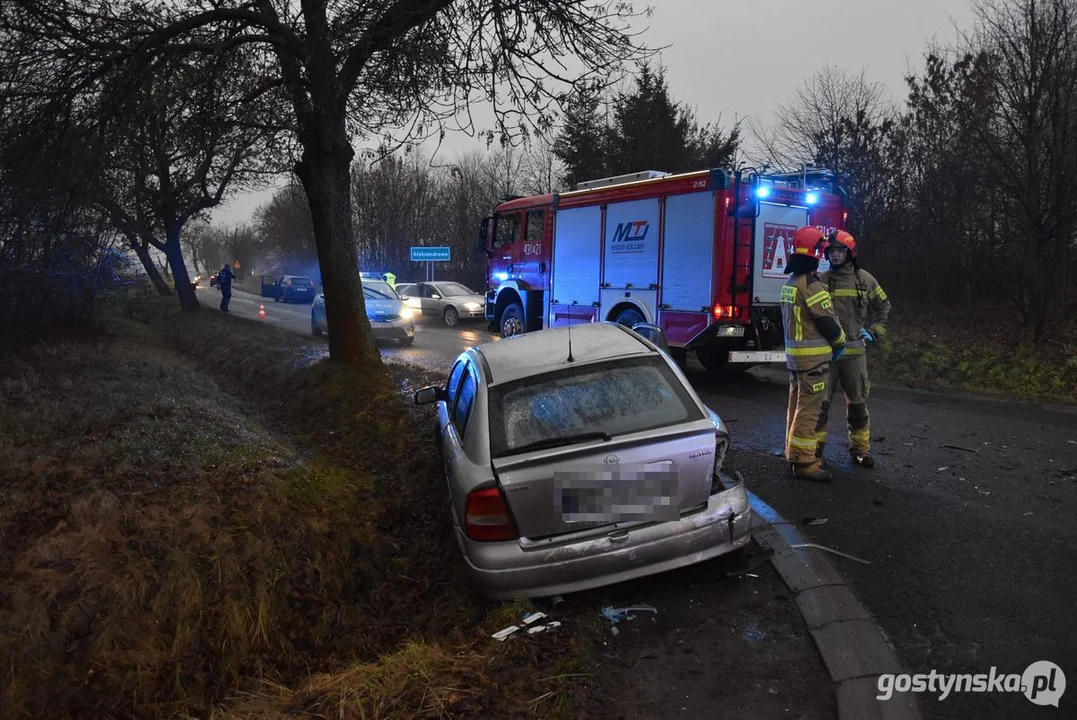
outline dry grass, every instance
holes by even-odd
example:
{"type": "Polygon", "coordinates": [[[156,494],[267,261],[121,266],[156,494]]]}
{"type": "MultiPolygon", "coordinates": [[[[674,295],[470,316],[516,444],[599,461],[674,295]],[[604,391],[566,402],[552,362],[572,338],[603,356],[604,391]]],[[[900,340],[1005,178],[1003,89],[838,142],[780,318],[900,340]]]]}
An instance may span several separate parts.
{"type": "Polygon", "coordinates": [[[431,380],[402,367],[335,368],[300,337],[217,313],[177,314],[169,298],[129,308],[134,319],[108,317],[97,337],[0,350],[0,571],[9,580],[0,587],[0,716],[245,717],[294,714],[354,718],[450,716],[570,716],[573,693],[581,684],[574,624],[521,642],[496,643],[487,636],[531,608],[527,603],[493,605],[480,602],[468,591],[449,525],[439,458],[429,441],[430,411],[406,406],[400,396],[431,380]]]}
{"type": "Polygon", "coordinates": [[[1026,330],[1016,323],[1011,312],[1005,309],[991,309],[975,311],[931,307],[927,308],[905,308],[891,317],[890,335],[879,350],[873,350],[869,358],[873,379],[930,388],[964,390],[980,393],[1054,402],[1077,403],[1077,342],[1067,339],[1061,328],[1052,341],[1032,346],[1025,342],[1026,330]]]}

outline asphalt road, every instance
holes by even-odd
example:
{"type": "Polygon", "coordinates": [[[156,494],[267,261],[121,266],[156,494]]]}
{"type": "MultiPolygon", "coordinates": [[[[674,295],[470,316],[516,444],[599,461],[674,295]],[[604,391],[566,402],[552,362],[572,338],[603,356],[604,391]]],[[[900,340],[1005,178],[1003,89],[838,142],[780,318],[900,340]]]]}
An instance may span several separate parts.
{"type": "MultiPolygon", "coordinates": [[[[837,477],[831,485],[792,482],[781,456],[787,393],[784,372],[767,368],[728,378],[713,377],[693,362],[686,372],[699,393],[730,425],[735,444],[728,463],[743,472],[751,488],[792,522],[808,517],[827,518],[826,524],[801,528],[813,541],[869,561],[870,565],[833,556],[858,597],[871,609],[913,673],[1021,673],[1032,662],[1048,659],[1061,667],[1071,686],[1058,708],[1033,706],[1021,693],[953,693],[943,701],[924,693],[920,702],[926,717],[1077,717],[1077,521],[1077,411],[888,387],[874,387],[870,405],[877,468],[852,467],[844,450],[844,415],[840,397],[832,414],[826,459],[837,477]]],[[[420,326],[413,348],[382,350],[443,371],[466,346],[495,339],[481,326],[457,330],[420,326]]],[[[309,307],[269,303],[266,321],[309,334],[309,307]]],[[[260,298],[236,291],[231,304],[234,312],[256,316],[260,298]]]]}
{"type": "MultiPolygon", "coordinates": [[[[448,371],[456,357],[468,347],[497,340],[497,336],[488,333],[484,322],[462,322],[457,328],[449,329],[439,321],[419,321],[416,326],[416,341],[408,348],[400,348],[397,343],[387,342],[379,346],[383,356],[398,357],[433,371],[448,371]]],[[[266,317],[261,321],[311,337],[311,304],[277,303],[271,298],[265,298],[242,290],[234,289],[229,308],[231,313],[257,320],[260,306],[265,306],[266,317]]],[[[217,289],[199,285],[199,300],[207,305],[218,307],[222,296],[217,289]]],[[[324,334],[321,338],[310,337],[312,341],[326,342],[324,334]]]]}

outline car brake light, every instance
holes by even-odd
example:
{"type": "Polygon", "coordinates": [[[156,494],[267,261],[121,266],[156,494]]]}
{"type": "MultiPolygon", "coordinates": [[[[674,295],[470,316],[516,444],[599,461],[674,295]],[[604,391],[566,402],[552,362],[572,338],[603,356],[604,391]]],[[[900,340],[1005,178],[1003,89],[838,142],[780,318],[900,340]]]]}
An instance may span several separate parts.
{"type": "Polygon", "coordinates": [[[499,488],[495,487],[472,491],[467,497],[465,515],[465,533],[469,539],[477,541],[501,541],[517,539],[518,535],[510,517],[506,503],[499,488]]]}

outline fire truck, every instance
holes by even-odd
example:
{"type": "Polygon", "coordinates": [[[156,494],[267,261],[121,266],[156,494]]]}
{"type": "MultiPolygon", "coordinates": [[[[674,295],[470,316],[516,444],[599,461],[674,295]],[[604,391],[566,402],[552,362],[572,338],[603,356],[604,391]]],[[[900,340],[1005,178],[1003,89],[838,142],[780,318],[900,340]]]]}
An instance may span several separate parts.
{"type": "Polygon", "coordinates": [[[708,370],[737,369],[760,363],[785,362],[779,296],[796,229],[812,224],[826,233],[846,227],[846,197],[835,174],[819,168],[780,174],[714,169],[678,174],[648,171],[581,183],[571,192],[505,199],[479,226],[479,247],[488,257],[485,315],[502,338],[546,328],[608,320],[631,326],[644,322],[662,327],[677,362],[684,364],[691,350],[708,370]]]}

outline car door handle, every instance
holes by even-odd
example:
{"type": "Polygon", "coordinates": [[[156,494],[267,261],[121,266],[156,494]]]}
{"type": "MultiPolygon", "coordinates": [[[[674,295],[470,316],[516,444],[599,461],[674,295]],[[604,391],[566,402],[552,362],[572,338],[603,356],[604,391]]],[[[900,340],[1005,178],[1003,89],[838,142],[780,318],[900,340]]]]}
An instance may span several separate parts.
{"type": "Polygon", "coordinates": [[[629,535],[627,530],[618,530],[608,534],[608,538],[609,538],[611,542],[619,543],[627,540],[629,535]]]}

